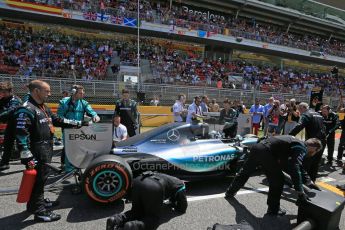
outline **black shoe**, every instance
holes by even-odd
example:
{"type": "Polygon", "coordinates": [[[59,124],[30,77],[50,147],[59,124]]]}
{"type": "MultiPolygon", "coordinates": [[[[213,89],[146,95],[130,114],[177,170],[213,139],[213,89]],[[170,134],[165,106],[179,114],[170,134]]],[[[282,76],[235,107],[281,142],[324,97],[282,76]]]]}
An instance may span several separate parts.
{"type": "Polygon", "coordinates": [[[34,219],[35,221],[44,222],[49,222],[56,221],[60,219],[61,219],[61,215],[55,213],[51,211],[45,210],[46,211],[39,212],[35,214],[34,219]]]}
{"type": "Polygon", "coordinates": [[[0,171],[2,171],[10,169],[10,168],[9,164],[0,164],[0,171]]]}
{"type": "Polygon", "coordinates": [[[47,199],[44,199],[44,207],[46,208],[50,208],[55,207],[59,205],[59,201],[50,201],[49,198],[45,198],[47,199]]]}
{"type": "Polygon", "coordinates": [[[342,166],[343,164],[342,160],[338,159],[337,158],[336,162],[338,166],[342,166]]]}
{"type": "Polygon", "coordinates": [[[286,214],[286,210],[279,208],[278,210],[274,209],[276,210],[268,208],[267,213],[265,214],[272,216],[284,216],[286,214]]]}
{"type": "Polygon", "coordinates": [[[115,228],[115,223],[116,225],[115,220],[115,218],[113,217],[111,217],[107,219],[106,226],[106,230],[114,230],[115,228]]]}
{"type": "Polygon", "coordinates": [[[327,165],[332,166],[332,160],[328,160],[327,163],[327,165]]]}

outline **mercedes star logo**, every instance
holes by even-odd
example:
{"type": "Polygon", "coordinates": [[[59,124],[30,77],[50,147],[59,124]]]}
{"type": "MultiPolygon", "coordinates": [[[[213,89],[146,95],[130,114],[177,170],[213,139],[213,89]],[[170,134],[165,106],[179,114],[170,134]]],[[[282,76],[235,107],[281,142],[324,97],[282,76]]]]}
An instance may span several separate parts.
{"type": "Polygon", "coordinates": [[[174,142],[178,140],[180,137],[180,132],[179,134],[178,130],[174,129],[170,130],[167,132],[167,137],[170,141],[174,141],[174,142]]]}

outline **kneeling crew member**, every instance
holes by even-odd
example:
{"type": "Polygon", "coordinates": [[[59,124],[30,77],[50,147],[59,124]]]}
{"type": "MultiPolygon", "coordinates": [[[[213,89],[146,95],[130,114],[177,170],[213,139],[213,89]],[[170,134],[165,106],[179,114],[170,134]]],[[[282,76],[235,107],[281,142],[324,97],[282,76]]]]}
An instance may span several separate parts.
{"type": "Polygon", "coordinates": [[[177,178],[167,175],[150,171],[142,174],[134,179],[132,190],[132,209],[125,213],[116,215],[107,219],[107,230],[119,229],[128,230],[149,230],[156,229],[159,225],[159,221],[161,214],[164,200],[170,199],[172,205],[175,210],[184,214],[188,205],[185,190],[185,186],[183,182],[177,178]]]}
{"type": "Polygon", "coordinates": [[[249,178],[251,174],[255,171],[257,166],[261,166],[267,177],[269,182],[269,189],[267,202],[268,206],[267,214],[272,215],[285,215],[286,211],[281,209],[280,208],[280,198],[283,190],[284,182],[284,178],[283,171],[285,171],[290,175],[294,185],[295,190],[298,192],[299,197],[298,201],[300,202],[304,201],[308,198],[303,189],[302,184],[302,177],[303,175],[307,186],[315,189],[319,189],[310,179],[303,169],[302,162],[307,157],[311,157],[319,151],[322,147],[321,142],[315,138],[311,138],[304,142],[299,140],[292,136],[284,135],[280,136],[272,137],[263,140],[259,143],[253,146],[251,150],[248,158],[237,176],[227,190],[225,195],[227,199],[234,196],[240,188],[242,188],[249,178]]]}

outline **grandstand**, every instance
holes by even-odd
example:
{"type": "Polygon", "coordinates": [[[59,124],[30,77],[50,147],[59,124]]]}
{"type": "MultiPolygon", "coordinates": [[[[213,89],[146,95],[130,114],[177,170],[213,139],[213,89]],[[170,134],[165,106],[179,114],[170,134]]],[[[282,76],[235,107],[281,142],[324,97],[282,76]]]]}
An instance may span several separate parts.
{"type": "MultiPolygon", "coordinates": [[[[11,79],[18,87],[22,87],[29,79],[36,78],[49,79],[57,96],[54,100],[58,99],[60,92],[75,82],[85,85],[89,99],[99,103],[112,103],[122,88],[127,87],[134,93],[138,91],[145,92],[147,100],[154,96],[163,95],[161,102],[165,104],[171,104],[178,93],[186,93],[189,99],[196,95],[201,94],[221,100],[225,97],[235,98],[250,103],[254,97],[266,98],[273,94],[283,94],[287,97],[295,97],[306,101],[313,87],[322,87],[326,95],[335,102],[334,98],[344,84],[343,79],[336,79],[329,73],[332,65],[345,66],[345,23],[341,22],[343,10],[310,1],[286,1],[278,0],[256,1],[244,1],[236,0],[227,2],[217,1],[210,3],[206,1],[141,1],[139,10],[140,20],[140,67],[137,66],[137,39],[135,35],[137,23],[137,1],[130,0],[126,1],[58,1],[24,1],[10,0],[0,2],[1,29],[0,33],[1,39],[0,73],[3,79],[11,79]],[[15,18],[11,17],[13,12],[22,12],[15,18]],[[46,12],[37,10],[44,5],[46,12]],[[320,12],[321,7],[324,11],[323,15],[312,12],[320,12]]],[[[340,75],[345,73],[344,69],[340,68],[340,75]]]]}

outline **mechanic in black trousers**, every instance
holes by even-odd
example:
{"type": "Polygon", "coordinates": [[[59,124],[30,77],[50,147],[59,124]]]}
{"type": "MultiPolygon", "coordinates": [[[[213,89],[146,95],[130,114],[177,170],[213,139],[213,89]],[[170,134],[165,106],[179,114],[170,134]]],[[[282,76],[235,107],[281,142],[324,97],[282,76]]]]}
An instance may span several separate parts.
{"type": "Polygon", "coordinates": [[[311,111],[307,103],[301,102],[298,106],[298,110],[300,111],[301,115],[300,119],[297,125],[291,130],[289,134],[294,136],[298,134],[301,130],[305,129],[306,134],[305,139],[316,138],[320,140],[322,144],[323,148],[312,157],[303,162],[304,168],[310,177],[313,182],[315,182],[323,152],[326,144],[326,128],[323,117],[319,113],[311,111]]]}
{"type": "MultiPolygon", "coordinates": [[[[344,166],[342,162],[342,160],[345,144],[345,119],[344,117],[341,121],[340,119],[340,125],[342,132],[341,131],[340,141],[338,146],[338,150],[337,161],[339,164],[344,166]]],[[[343,108],[339,111],[342,113],[344,113],[345,112],[345,108],[343,108]]],[[[343,167],[343,173],[345,173],[345,169],[343,167]]]]}
{"type": "Polygon", "coordinates": [[[339,122],[338,115],[331,110],[329,105],[324,105],[321,110],[321,115],[322,115],[324,119],[324,123],[326,127],[326,134],[327,136],[326,143],[328,150],[327,161],[328,159],[328,164],[332,165],[333,157],[335,142],[335,132],[336,130],[339,126],[339,122]]]}
{"type": "Polygon", "coordinates": [[[49,167],[45,164],[51,162],[53,151],[53,144],[54,126],[58,126],[66,128],[78,127],[72,120],[62,119],[51,113],[50,109],[45,104],[46,101],[51,93],[49,84],[43,81],[38,80],[34,80],[29,83],[30,94],[28,101],[25,103],[15,111],[14,115],[16,131],[16,139],[19,152],[20,150],[21,163],[25,165],[28,168],[35,168],[37,173],[30,199],[27,204],[27,212],[34,214],[35,221],[48,222],[59,220],[61,216],[47,209],[58,204],[56,201],[52,202],[47,199],[44,199],[44,185],[47,179],[49,172],[49,167]]]}
{"type": "Polygon", "coordinates": [[[118,214],[112,217],[108,218],[106,229],[109,230],[119,229],[128,230],[152,230],[158,228],[164,200],[169,199],[174,210],[185,214],[188,205],[185,190],[184,182],[177,178],[165,174],[149,171],[142,174],[134,179],[131,193],[132,199],[132,209],[124,213],[118,214]]]}
{"type": "Polygon", "coordinates": [[[4,131],[3,154],[0,164],[0,171],[6,170],[10,168],[9,163],[11,156],[13,155],[15,138],[15,131],[13,115],[15,110],[19,107],[22,103],[19,97],[15,96],[12,91],[13,89],[13,84],[8,81],[4,82],[0,82],[0,122],[7,125],[4,131]]]}
{"type": "Polygon", "coordinates": [[[304,142],[288,135],[281,135],[262,140],[251,148],[248,158],[230,186],[225,193],[225,197],[229,199],[235,196],[241,187],[242,188],[249,178],[252,173],[256,171],[257,166],[261,166],[269,182],[269,189],[267,202],[268,206],[267,215],[285,215],[286,211],[280,208],[280,198],[283,190],[284,182],[284,176],[283,171],[287,172],[291,177],[295,189],[298,193],[298,204],[308,199],[308,196],[305,194],[302,186],[304,177],[306,185],[311,188],[319,189],[310,179],[309,177],[303,169],[302,163],[305,158],[311,157],[322,148],[321,142],[315,138],[311,138],[304,142]]]}
{"type": "Polygon", "coordinates": [[[138,119],[138,114],[137,103],[133,100],[129,98],[129,92],[127,89],[123,89],[122,92],[122,99],[117,101],[115,107],[114,113],[114,117],[117,115],[121,117],[122,124],[127,127],[128,136],[131,137],[136,135],[136,129],[138,128],[137,117],[138,119]]]}

